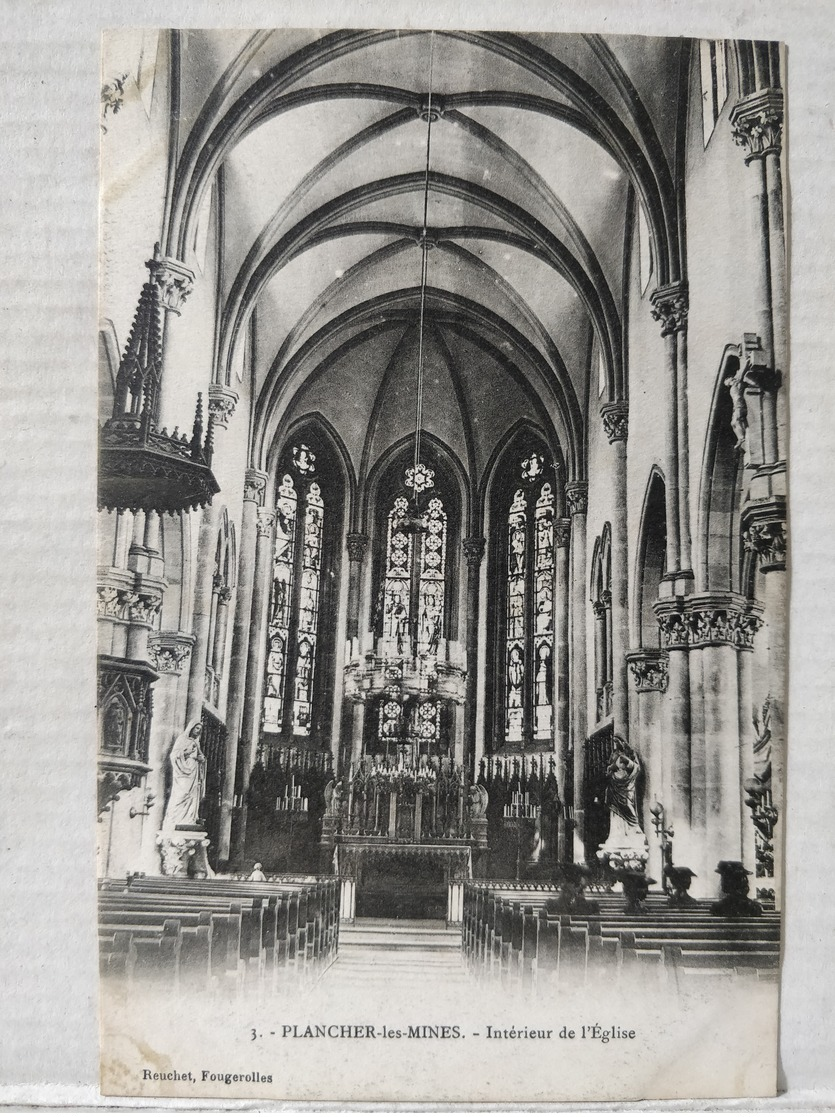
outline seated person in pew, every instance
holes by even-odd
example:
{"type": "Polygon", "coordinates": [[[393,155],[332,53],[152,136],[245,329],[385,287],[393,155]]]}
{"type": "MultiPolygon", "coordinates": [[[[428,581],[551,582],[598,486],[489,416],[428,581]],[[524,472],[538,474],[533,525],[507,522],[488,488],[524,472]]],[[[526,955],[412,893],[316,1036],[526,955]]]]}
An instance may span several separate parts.
{"type": "Polygon", "coordinates": [[[688,893],[693,879],[698,875],[685,866],[675,866],[668,869],[666,875],[672,890],[668,901],[669,907],[676,909],[685,909],[699,906],[698,902],[688,893]]]}
{"type": "Polygon", "coordinates": [[[262,863],[255,863],[253,870],[248,877],[247,880],[253,882],[264,882],[267,880],[266,875],[262,872],[262,863]]]}
{"type": "Polygon", "coordinates": [[[718,862],[716,871],[720,876],[721,898],[711,906],[710,910],[713,915],[736,917],[759,917],[764,913],[761,905],[748,897],[750,871],[746,870],[741,861],[723,861],[718,862]]]}
{"type": "Polygon", "coordinates": [[[599,913],[599,904],[586,898],[584,890],[591,874],[584,865],[569,863],[561,866],[555,876],[555,882],[560,887],[557,898],[546,901],[546,909],[549,913],[558,914],[593,915],[599,913]]]}

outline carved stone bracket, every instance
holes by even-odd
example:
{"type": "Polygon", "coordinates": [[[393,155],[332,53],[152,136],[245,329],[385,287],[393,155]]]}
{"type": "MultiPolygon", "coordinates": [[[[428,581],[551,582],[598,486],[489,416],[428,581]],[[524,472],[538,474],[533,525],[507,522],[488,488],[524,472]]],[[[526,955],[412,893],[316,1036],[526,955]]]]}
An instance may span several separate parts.
{"type": "Polygon", "coordinates": [[[477,569],[480,565],[483,559],[485,553],[486,541],[485,537],[471,537],[463,540],[462,546],[468,566],[468,567],[477,569]]]}
{"type": "Polygon", "coordinates": [[[213,420],[215,428],[227,429],[229,422],[233,415],[239,399],[238,393],[222,385],[210,384],[208,393],[209,405],[209,415],[213,420]]]}
{"type": "Polygon", "coordinates": [[[627,663],[635,681],[637,693],[658,692],[664,693],[667,689],[669,657],[666,652],[655,650],[649,650],[631,653],[626,656],[627,663]]]}
{"type": "Polygon", "coordinates": [[[605,404],[601,408],[601,417],[605,433],[610,444],[620,441],[626,441],[628,434],[628,402],[621,401],[605,404]]]}
{"type": "Polygon", "coordinates": [[[658,619],[662,644],[668,651],[711,646],[730,646],[745,650],[752,650],[754,637],[762,624],[762,605],[736,594],[702,594],[656,602],[654,608],[658,619]]]}
{"type": "Polygon", "coordinates": [[[245,471],[244,486],[244,493],[243,497],[244,501],[252,501],[261,507],[264,503],[267,479],[267,475],[259,470],[249,469],[245,471]]]}
{"type": "Polygon", "coordinates": [[[744,549],[758,558],[760,570],[764,573],[774,570],[785,570],[787,554],[787,535],[785,498],[775,497],[770,499],[749,504],[742,511],[742,536],[744,549]]]}
{"type": "Polygon", "coordinates": [[[259,536],[268,538],[272,533],[275,523],[276,516],[274,511],[259,506],[257,513],[256,529],[259,536]]]}
{"type": "Polygon", "coordinates": [[[562,518],[556,520],[554,525],[555,535],[555,543],[557,548],[568,548],[570,541],[570,536],[571,522],[570,518],[562,518]]]}
{"type": "Polygon", "coordinates": [[[364,561],[369,542],[369,536],[363,533],[352,532],[347,534],[346,539],[346,548],[348,553],[350,563],[361,563],[364,561]]]}
{"type": "Polygon", "coordinates": [[[159,243],[154,246],[154,257],[145,263],[150,272],[152,281],[160,288],[161,302],[164,309],[171,311],[178,315],[186,299],[193,290],[195,277],[193,272],[180,261],[170,257],[162,256],[159,243]]]}
{"type": "Polygon", "coordinates": [[[588,508],[588,481],[568,481],[565,486],[565,496],[568,509],[570,515],[586,515],[588,508]]]}
{"type": "Polygon", "coordinates": [[[192,649],[195,639],[191,634],[176,632],[161,632],[153,635],[149,638],[149,658],[156,671],[160,673],[179,676],[186,665],[192,649]]]}
{"type": "Polygon", "coordinates": [[[746,164],[770,154],[780,155],[782,144],[782,133],[784,110],[782,89],[762,89],[738,102],[731,111],[730,116],[733,137],[736,143],[746,150],[745,159],[746,164]]]}
{"type": "Polygon", "coordinates": [[[686,283],[679,281],[658,288],[651,294],[651,313],[653,318],[660,323],[662,337],[685,331],[688,313],[688,292],[686,283]]]}

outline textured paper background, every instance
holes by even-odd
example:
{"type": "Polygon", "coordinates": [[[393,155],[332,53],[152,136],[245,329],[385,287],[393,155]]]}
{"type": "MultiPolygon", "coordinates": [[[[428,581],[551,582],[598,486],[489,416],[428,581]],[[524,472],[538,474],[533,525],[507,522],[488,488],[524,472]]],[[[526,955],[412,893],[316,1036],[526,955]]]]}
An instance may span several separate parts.
{"type": "Polygon", "coordinates": [[[98,99],[98,36],[102,27],[141,23],[151,26],[365,26],[384,25],[462,26],[784,39],[789,49],[789,171],[792,249],[791,356],[793,377],[791,477],[792,598],[787,923],[781,1026],[784,1095],[763,1108],[832,1107],[835,1103],[835,1052],[831,948],[835,911],[829,879],[833,795],[831,706],[833,534],[833,400],[827,335],[833,293],[833,6],[824,0],[744,3],[715,0],[645,4],[590,0],[580,5],[524,4],[378,3],[156,2],[131,9],[116,3],[25,3],[0,2],[3,99],[2,215],[3,293],[1,305],[3,431],[0,547],[3,552],[2,768],[0,772],[0,971],[0,1099],[8,1104],[114,1105],[98,1095],[93,855],[95,386],[98,99]]]}

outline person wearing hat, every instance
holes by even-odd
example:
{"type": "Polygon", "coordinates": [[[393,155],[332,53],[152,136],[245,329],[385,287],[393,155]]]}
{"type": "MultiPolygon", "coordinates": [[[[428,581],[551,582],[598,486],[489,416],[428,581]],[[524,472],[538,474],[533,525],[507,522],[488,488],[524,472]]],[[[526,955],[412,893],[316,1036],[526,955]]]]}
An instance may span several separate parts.
{"type": "Polygon", "coordinates": [[[573,863],[568,863],[560,867],[557,881],[560,891],[556,899],[548,902],[548,910],[554,913],[583,915],[599,913],[599,906],[595,901],[591,901],[586,898],[584,890],[590,875],[589,871],[584,865],[573,863]]]}
{"type": "Polygon", "coordinates": [[[253,870],[247,879],[252,882],[265,882],[267,878],[263,872],[261,863],[255,863],[253,870]]]}
{"type": "Polygon", "coordinates": [[[711,913],[718,916],[743,917],[756,917],[762,915],[762,906],[748,896],[750,886],[748,878],[751,874],[740,861],[723,861],[718,862],[716,871],[720,876],[721,898],[711,906],[711,913]]]}
{"type": "Polygon", "coordinates": [[[644,902],[648,894],[650,885],[657,882],[642,871],[630,870],[622,870],[617,873],[617,877],[621,882],[626,903],[624,910],[625,914],[636,915],[645,914],[644,902]]]}
{"type": "Polygon", "coordinates": [[[695,907],[698,902],[688,893],[693,879],[697,874],[687,867],[683,866],[675,866],[668,869],[666,875],[673,890],[668,901],[669,907],[677,909],[683,909],[695,907]]]}

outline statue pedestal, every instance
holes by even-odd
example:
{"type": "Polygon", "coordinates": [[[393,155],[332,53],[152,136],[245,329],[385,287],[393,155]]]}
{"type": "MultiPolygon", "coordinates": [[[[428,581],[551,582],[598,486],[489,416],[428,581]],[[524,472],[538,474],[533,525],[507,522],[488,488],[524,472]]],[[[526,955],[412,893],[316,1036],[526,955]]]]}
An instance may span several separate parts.
{"type": "Polygon", "coordinates": [[[611,834],[605,843],[597,851],[597,858],[612,871],[616,873],[624,871],[645,872],[649,856],[647,839],[640,830],[636,830],[627,834],[621,833],[611,834]]]}
{"type": "Polygon", "coordinates": [[[178,827],[171,830],[162,830],[157,834],[156,843],[160,851],[162,875],[167,876],[207,879],[215,875],[208,861],[207,852],[210,843],[206,832],[198,827],[178,827]]]}

